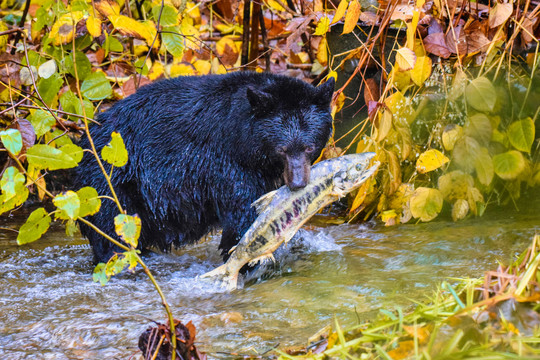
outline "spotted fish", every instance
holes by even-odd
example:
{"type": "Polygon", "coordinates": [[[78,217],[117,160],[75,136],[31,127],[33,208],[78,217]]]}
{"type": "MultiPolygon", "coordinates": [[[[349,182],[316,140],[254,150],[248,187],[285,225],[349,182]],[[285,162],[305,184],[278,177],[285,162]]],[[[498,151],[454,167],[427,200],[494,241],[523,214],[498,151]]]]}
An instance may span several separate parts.
{"type": "Polygon", "coordinates": [[[228,291],[236,289],[239,271],[246,264],[254,265],[258,262],[269,258],[273,259],[272,253],[283,243],[289,241],[305,222],[321,209],[356,189],[375,172],[379,165],[377,161],[372,167],[368,166],[376,153],[362,153],[342,156],[323,161],[313,166],[311,170],[310,182],[303,188],[292,192],[286,185],[263,196],[251,205],[256,208],[259,215],[236,246],[231,251],[231,255],[225,264],[203,275],[202,278],[213,280],[228,291]]]}

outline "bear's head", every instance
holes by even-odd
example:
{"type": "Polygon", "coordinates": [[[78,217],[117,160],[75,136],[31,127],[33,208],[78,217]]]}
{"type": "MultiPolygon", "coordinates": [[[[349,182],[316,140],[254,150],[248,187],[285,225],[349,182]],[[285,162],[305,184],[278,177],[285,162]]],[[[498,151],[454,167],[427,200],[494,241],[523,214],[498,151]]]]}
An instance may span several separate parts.
{"type": "Polygon", "coordinates": [[[268,159],[274,171],[281,172],[284,183],[292,190],[301,189],[309,183],[311,165],[319,156],[330,137],[332,130],[332,119],[330,111],[330,106],[335,82],[333,78],[321,85],[316,87],[295,79],[287,78],[287,81],[273,83],[261,88],[248,87],[247,94],[255,119],[257,138],[262,140],[261,147],[262,155],[268,159]]]}

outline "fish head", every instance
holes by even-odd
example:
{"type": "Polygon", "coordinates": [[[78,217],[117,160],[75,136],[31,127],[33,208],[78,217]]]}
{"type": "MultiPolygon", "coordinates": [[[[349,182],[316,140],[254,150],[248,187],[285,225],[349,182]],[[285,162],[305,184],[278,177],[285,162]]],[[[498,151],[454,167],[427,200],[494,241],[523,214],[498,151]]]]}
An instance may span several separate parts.
{"type": "Polygon", "coordinates": [[[345,155],[335,159],[339,162],[339,170],[333,175],[333,184],[335,192],[343,195],[356,189],[362,185],[369,177],[373,175],[379,166],[379,162],[375,162],[370,166],[375,153],[371,152],[366,153],[345,155]]]}

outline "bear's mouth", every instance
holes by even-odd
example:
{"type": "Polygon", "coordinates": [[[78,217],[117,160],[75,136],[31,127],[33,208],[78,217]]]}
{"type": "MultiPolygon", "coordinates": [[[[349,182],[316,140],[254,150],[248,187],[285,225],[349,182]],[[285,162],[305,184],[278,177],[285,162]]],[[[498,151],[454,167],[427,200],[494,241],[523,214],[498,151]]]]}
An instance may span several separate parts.
{"type": "Polygon", "coordinates": [[[309,183],[310,177],[310,160],[305,152],[302,152],[294,154],[286,154],[284,161],[284,172],[283,176],[285,184],[289,187],[292,191],[300,189],[304,187],[309,183]]]}

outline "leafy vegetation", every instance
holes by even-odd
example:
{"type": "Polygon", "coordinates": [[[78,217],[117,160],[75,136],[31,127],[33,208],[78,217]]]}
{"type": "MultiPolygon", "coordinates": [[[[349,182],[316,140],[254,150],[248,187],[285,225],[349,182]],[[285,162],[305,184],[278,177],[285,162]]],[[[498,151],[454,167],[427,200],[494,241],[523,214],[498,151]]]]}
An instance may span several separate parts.
{"type": "Polygon", "coordinates": [[[540,238],[537,234],[533,239],[530,247],[518,257],[514,263],[508,266],[501,266],[495,271],[488,272],[484,278],[474,279],[456,279],[458,285],[452,285],[448,282],[443,282],[429,300],[418,303],[413,310],[405,311],[400,308],[393,311],[382,310],[374,321],[360,324],[348,329],[342,329],[336,320],[332,330],[314,337],[307,349],[291,350],[281,353],[280,359],[314,359],[337,358],[381,359],[464,359],[468,358],[483,359],[513,359],[536,358],[540,353],[538,348],[540,316],[537,311],[539,291],[537,279],[540,274],[538,267],[540,263],[539,243],[540,238]]]}

